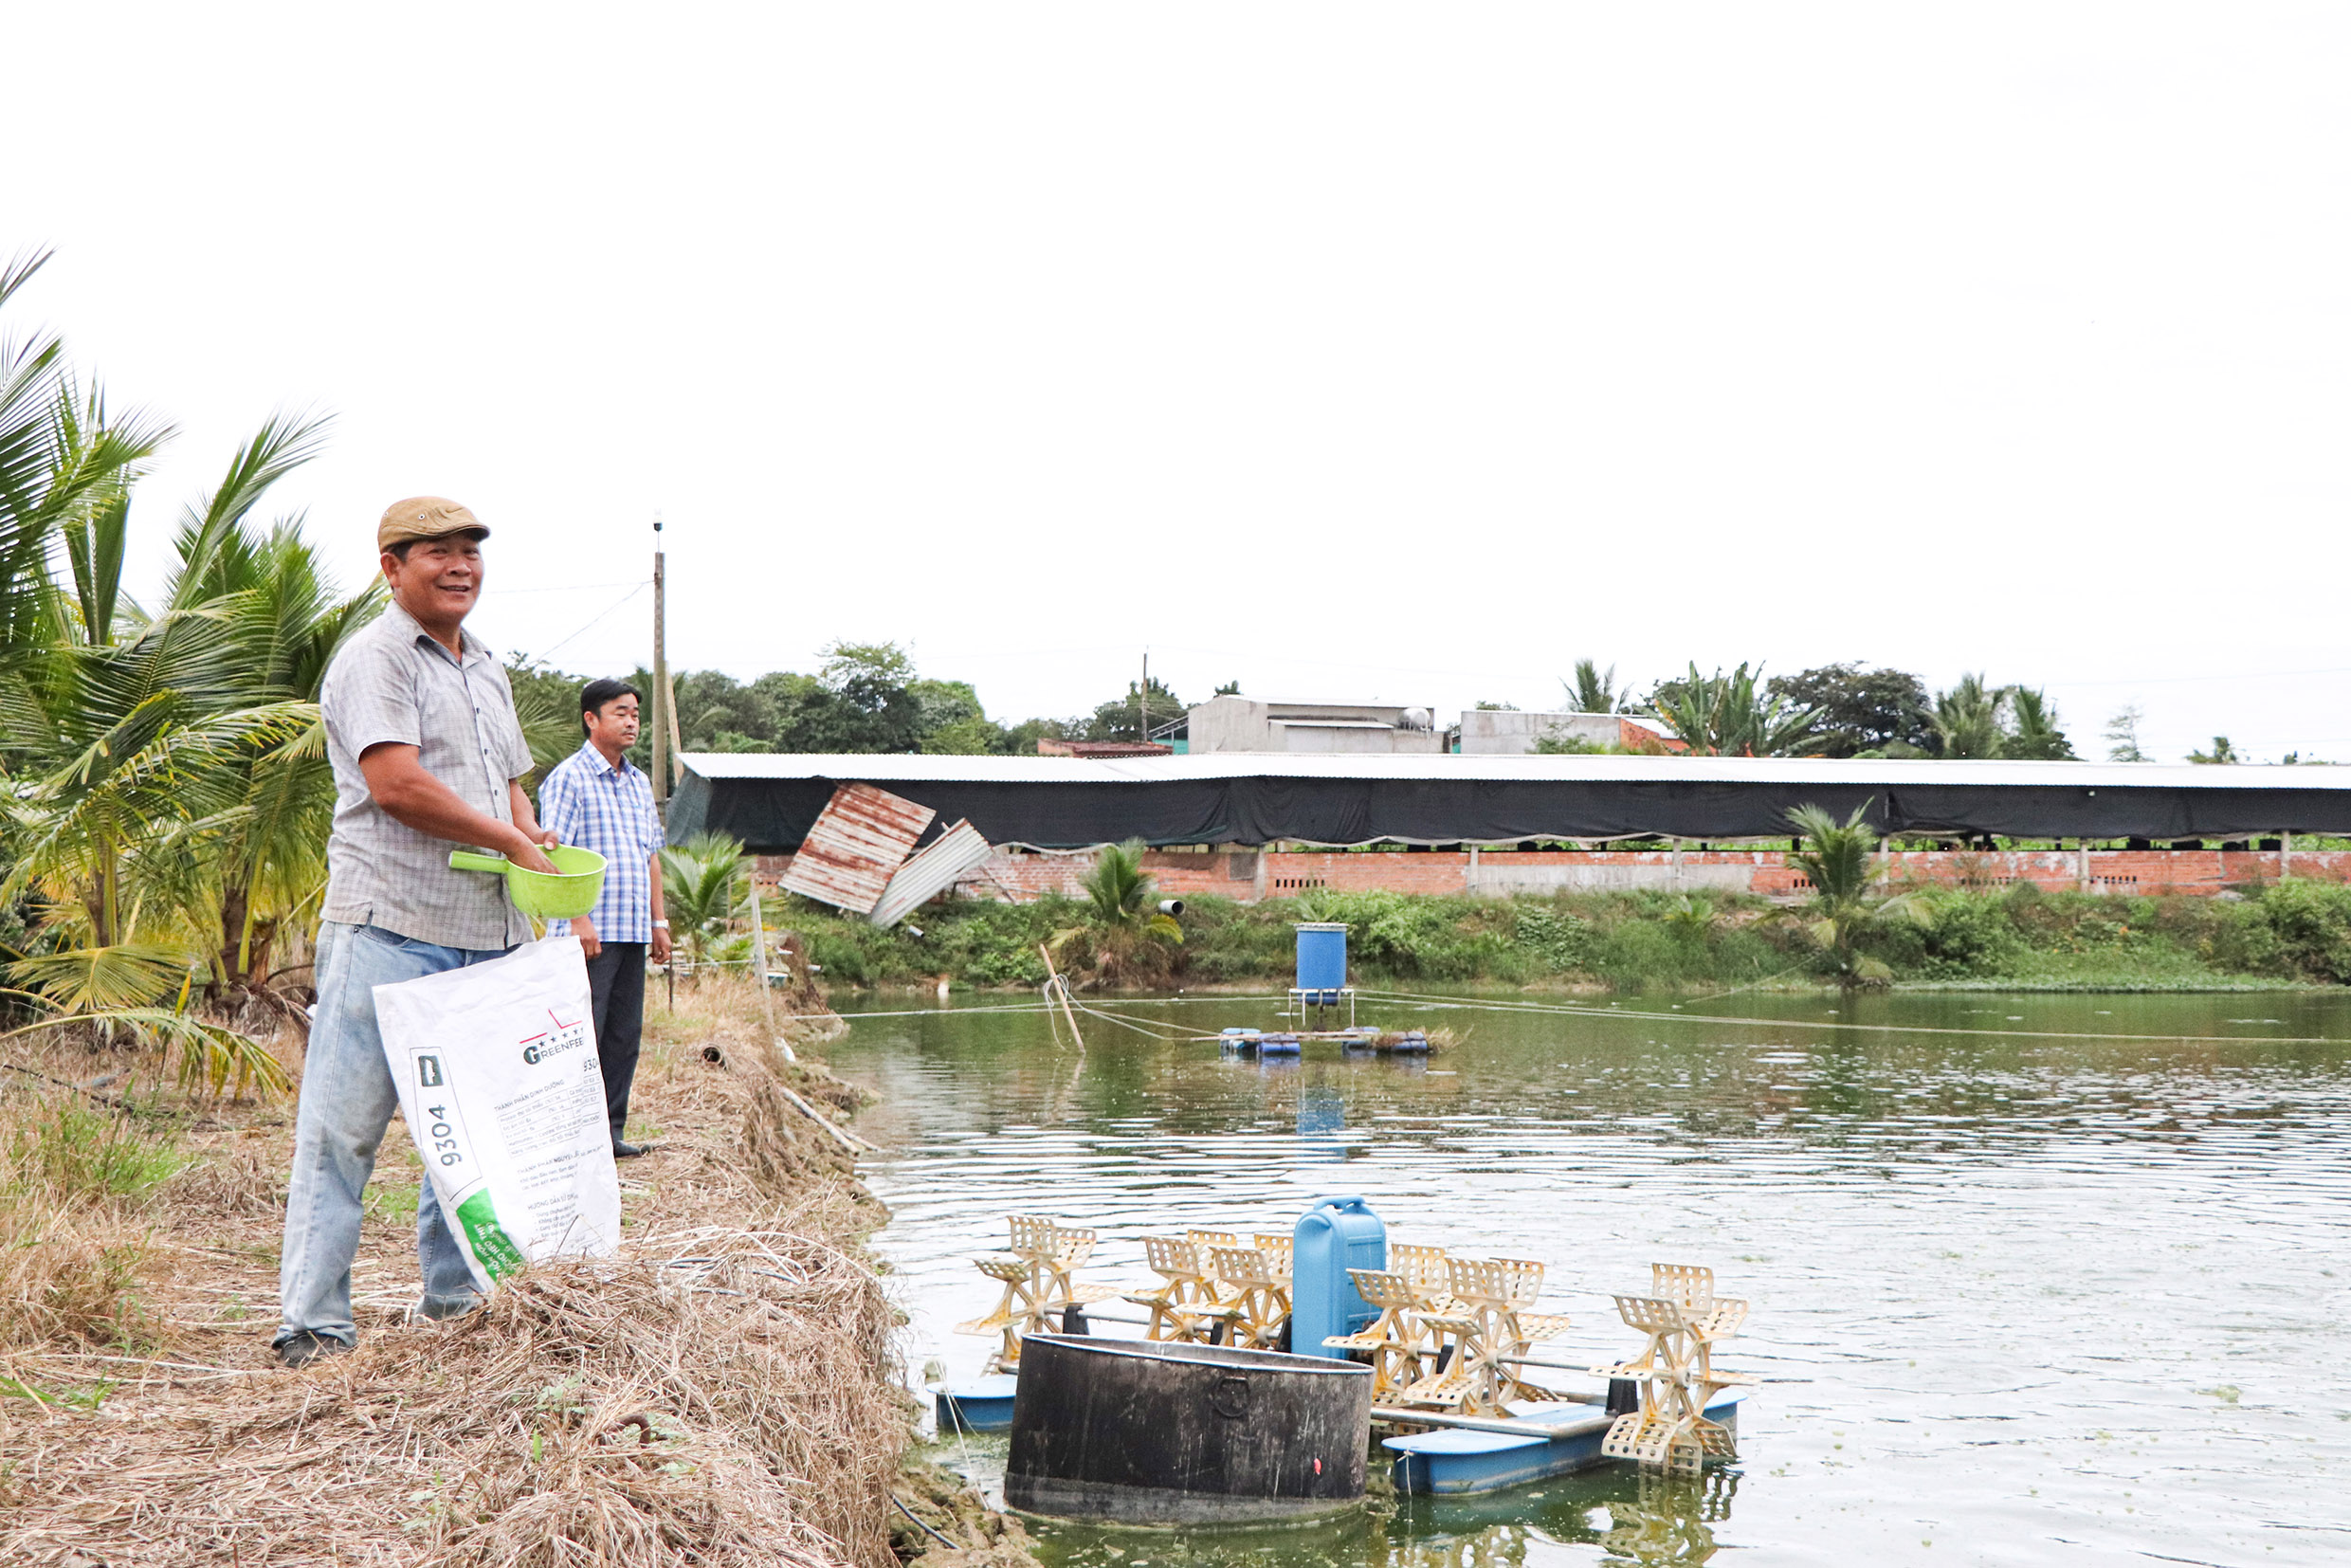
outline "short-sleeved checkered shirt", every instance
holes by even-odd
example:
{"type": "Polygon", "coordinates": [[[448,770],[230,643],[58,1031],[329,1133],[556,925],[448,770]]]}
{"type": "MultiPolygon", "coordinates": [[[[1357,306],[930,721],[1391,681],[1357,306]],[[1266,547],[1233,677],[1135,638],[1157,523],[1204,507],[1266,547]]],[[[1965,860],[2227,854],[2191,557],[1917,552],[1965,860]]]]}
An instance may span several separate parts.
{"type": "Polygon", "coordinates": [[[503,666],[471,632],[461,632],[462,659],[454,658],[395,602],[348,641],[325,673],[320,702],[337,795],[328,849],[329,880],[321,917],[331,921],[374,925],[417,940],[464,949],[496,950],[532,939],[531,922],[514,909],[501,876],[450,869],[447,861],[454,845],[396,822],[374,799],[358,761],[375,743],[395,742],[417,746],[422,766],[469,805],[501,821],[512,821],[508,784],[532,767],[503,666]]]}
{"type": "MultiPolygon", "coordinates": [[[[602,854],[609,862],[600,897],[590,915],[601,942],[650,942],[650,856],[662,848],[664,839],[647,775],[622,757],[616,767],[607,763],[592,742],[584,742],[579,750],[552,768],[539,788],[538,815],[541,826],[556,833],[562,843],[602,854]]],[[[570,931],[569,921],[550,922],[550,935],[570,931]]]]}

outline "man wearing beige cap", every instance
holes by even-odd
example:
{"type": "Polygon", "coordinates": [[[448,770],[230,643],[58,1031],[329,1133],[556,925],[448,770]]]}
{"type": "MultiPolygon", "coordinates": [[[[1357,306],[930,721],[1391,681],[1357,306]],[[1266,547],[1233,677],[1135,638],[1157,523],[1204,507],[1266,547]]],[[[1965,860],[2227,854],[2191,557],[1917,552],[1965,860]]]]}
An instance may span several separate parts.
{"type": "MultiPolygon", "coordinates": [[[[462,504],[423,496],[395,503],[383,516],[376,539],[392,603],[338,651],[324,679],[320,702],[337,795],[328,850],[329,875],[315,961],[318,995],[304,1064],[282,1259],[279,1358],[295,1367],[356,1343],[350,1293],[366,1183],[397,1101],[378,1030],[372,988],[495,958],[533,936],[529,921],[513,908],[502,878],[451,870],[447,854],[456,846],[496,850],[532,870],[554,871],[541,848],[555,839],[540,829],[520,781],[532,765],[502,665],[462,626],[483,589],[484,526],[462,504]]],[[[467,1311],[480,1301],[470,1271],[428,1181],[420,1184],[417,1228],[423,1314],[437,1319],[467,1311]]]]}

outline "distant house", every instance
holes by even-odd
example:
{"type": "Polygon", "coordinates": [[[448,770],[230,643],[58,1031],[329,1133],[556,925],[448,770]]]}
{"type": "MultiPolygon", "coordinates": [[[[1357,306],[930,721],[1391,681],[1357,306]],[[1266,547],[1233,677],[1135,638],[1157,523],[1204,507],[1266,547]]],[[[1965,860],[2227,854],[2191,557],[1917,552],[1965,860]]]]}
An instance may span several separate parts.
{"type": "Polygon", "coordinates": [[[1189,709],[1189,755],[1261,753],[1347,755],[1400,755],[1443,754],[1447,749],[1447,736],[1435,726],[1430,708],[1417,706],[1350,703],[1284,702],[1226,694],[1189,709]]]}
{"type": "Polygon", "coordinates": [[[1684,742],[1621,715],[1571,712],[1531,712],[1504,709],[1475,709],[1461,713],[1460,750],[1464,755],[1528,755],[1536,752],[1540,739],[1579,740],[1596,748],[1620,747],[1629,750],[1684,751],[1684,742]]]}
{"type": "Polygon", "coordinates": [[[1040,738],[1037,742],[1038,756],[1098,758],[1161,757],[1175,755],[1175,748],[1166,744],[1118,740],[1096,741],[1040,738]]]}

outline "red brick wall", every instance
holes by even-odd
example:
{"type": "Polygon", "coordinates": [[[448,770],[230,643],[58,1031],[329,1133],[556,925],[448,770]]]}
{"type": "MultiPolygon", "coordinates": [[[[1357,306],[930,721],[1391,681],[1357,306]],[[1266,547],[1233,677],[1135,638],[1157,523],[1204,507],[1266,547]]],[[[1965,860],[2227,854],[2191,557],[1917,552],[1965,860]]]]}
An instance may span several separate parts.
{"type": "MultiPolygon", "coordinates": [[[[1148,851],[1144,864],[1166,896],[1222,895],[1247,901],[1255,896],[1261,857],[1265,895],[1285,898],[1312,887],[1457,895],[1474,890],[1469,852],[1194,852],[1148,851]]],[[[1550,880],[1580,887],[1735,888],[1768,897],[1800,896],[1810,885],[1782,850],[1683,852],[1678,883],[1671,850],[1478,852],[1476,878],[1491,891],[1507,891],[1516,872],[1536,884],[1550,880]]],[[[2119,895],[2207,894],[2276,879],[2281,856],[2275,851],[2100,851],[2089,853],[2090,891],[2119,895]]],[[[2081,858],[2073,851],[1942,851],[1896,852],[1886,872],[1890,883],[2000,888],[2026,880],[2053,890],[2078,887],[2081,858]]],[[[1093,861],[1092,853],[998,852],[957,889],[968,896],[1028,902],[1052,890],[1075,896],[1093,861]]],[[[2297,851],[2290,862],[2295,877],[2351,882],[2351,851],[2297,851]]],[[[759,856],[756,875],[771,888],[789,867],[791,856],[759,856]]]]}

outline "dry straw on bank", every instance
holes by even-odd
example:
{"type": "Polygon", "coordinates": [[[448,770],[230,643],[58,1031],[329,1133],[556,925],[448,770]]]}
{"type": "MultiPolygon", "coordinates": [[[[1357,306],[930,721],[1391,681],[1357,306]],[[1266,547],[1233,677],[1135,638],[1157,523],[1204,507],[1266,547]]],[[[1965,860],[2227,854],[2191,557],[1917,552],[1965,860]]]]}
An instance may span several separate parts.
{"type": "Polygon", "coordinates": [[[157,1370],[179,1386],[150,1420],[79,1419],[115,1429],[21,1465],[0,1499],[36,1518],[0,1537],[7,1553],[61,1561],[70,1550],[109,1564],[200,1561],[482,1564],[884,1564],[890,1559],[876,1504],[897,1467],[904,1420],[879,1379],[891,1314],[865,1267],[829,1245],[793,1233],[712,1231],[660,1238],[665,1256],[539,1269],[502,1287],[486,1310],[455,1323],[373,1335],[359,1351],[305,1372],[157,1370]]]}
{"type": "MultiPolygon", "coordinates": [[[[890,1356],[894,1311],[855,1241],[879,1216],[839,1143],[778,1088],[836,1118],[856,1092],[772,1050],[756,1005],[714,995],[714,1007],[649,1053],[645,1100],[665,1131],[665,1152],[627,1170],[632,1233],[622,1258],[538,1268],[502,1285],[485,1310],[447,1324],[403,1323],[363,1277],[360,1349],[297,1373],[271,1368],[264,1358],[285,1129],[264,1123],[200,1136],[197,1160],[148,1198],[82,1207],[97,1240],[133,1241],[170,1261],[143,1277],[157,1341],[135,1347],[103,1320],[13,1325],[0,1343],[0,1368],[27,1396],[0,1399],[0,1560],[59,1565],[289,1564],[573,1565],[892,1564],[890,1498],[910,1417],[890,1356]],[[69,1397],[109,1377],[126,1378],[92,1412],[69,1397]],[[221,1302],[252,1302],[254,1322],[222,1322],[221,1302]]],[[[373,1220],[361,1271],[385,1284],[413,1279],[401,1227],[373,1220]]],[[[50,1246],[85,1245],[53,1224],[50,1246]]]]}

